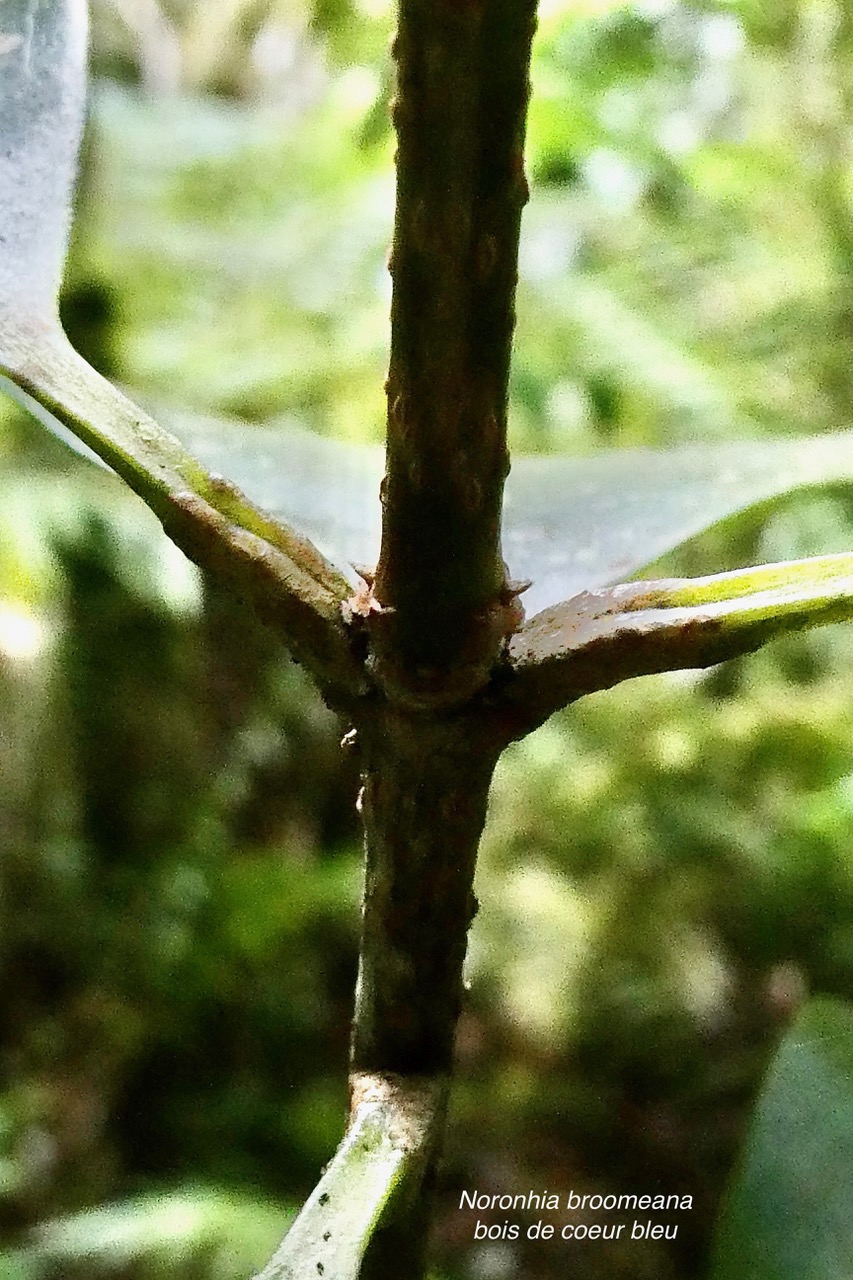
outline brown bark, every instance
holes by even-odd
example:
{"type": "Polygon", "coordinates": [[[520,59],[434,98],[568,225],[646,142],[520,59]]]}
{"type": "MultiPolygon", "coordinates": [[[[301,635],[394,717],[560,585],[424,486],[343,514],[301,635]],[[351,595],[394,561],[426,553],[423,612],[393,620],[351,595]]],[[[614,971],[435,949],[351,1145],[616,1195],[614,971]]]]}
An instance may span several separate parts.
{"type": "Polygon", "coordinates": [[[475,708],[476,695],[485,688],[520,617],[499,548],[502,497],[507,468],[506,411],[520,219],[527,192],[522,162],[535,3],[530,0],[401,0],[395,52],[398,79],[394,118],[398,136],[396,220],[393,253],[392,347],[388,383],[388,426],[382,548],[372,595],[361,605],[375,695],[355,713],[363,760],[362,808],[366,848],[363,934],[352,1048],[354,1081],[364,1074],[442,1080],[418,1195],[408,1196],[373,1241],[362,1271],[371,1280],[398,1274],[414,1280],[422,1274],[429,1206],[423,1194],[433,1178],[460,1007],[467,933],[476,908],[472,885],[491,777],[502,744],[475,708]]]}
{"type": "Polygon", "coordinates": [[[387,612],[377,616],[373,649],[377,676],[390,696],[414,706],[459,703],[487,682],[503,636],[512,630],[511,596],[499,547],[503,485],[509,466],[506,439],[506,410],[520,218],[528,194],[523,167],[523,145],[535,4],[528,0],[402,0],[395,49],[399,77],[393,116],[397,130],[397,206],[393,252],[392,346],[388,383],[388,425],[382,549],[375,584],[375,597],[387,612]]]}
{"type": "Polygon", "coordinates": [[[422,1075],[444,1074],[450,1071],[454,1031],[461,1003],[462,972],[468,928],[476,910],[472,887],[477,848],[485,819],[488,789],[497,754],[467,717],[436,718],[385,708],[361,730],[364,756],[364,784],[362,806],[366,843],[363,941],[353,1040],[353,1068],[358,1071],[422,1075]]]}

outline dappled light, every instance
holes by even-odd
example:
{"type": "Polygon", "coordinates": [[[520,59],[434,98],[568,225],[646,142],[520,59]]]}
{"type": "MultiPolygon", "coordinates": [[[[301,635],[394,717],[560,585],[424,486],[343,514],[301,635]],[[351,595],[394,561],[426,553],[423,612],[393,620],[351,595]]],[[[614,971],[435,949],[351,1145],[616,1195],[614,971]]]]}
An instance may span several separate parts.
{"type": "MultiPolygon", "coordinates": [[[[240,1280],[264,1264],[340,1139],[358,948],[360,748],[269,631],[164,537],[152,513],[103,468],[71,453],[4,393],[0,410],[0,1269],[2,1280],[240,1280]]],[[[853,984],[853,630],[843,624],[792,636],[721,666],[634,678],[562,710],[504,752],[496,771],[478,870],[446,1154],[439,1170],[430,1280],[686,1280],[705,1273],[714,1225],[768,1062],[809,994],[849,997],[853,984]],[[476,1214],[459,1212],[462,1189],[692,1195],[674,1238],[475,1240],[476,1214]]],[[[852,18],[843,4],[541,2],[526,158],[532,196],[522,223],[503,550],[528,618],[566,598],[640,575],[674,592],[641,615],[715,603],[679,597],[680,583],[753,564],[831,556],[853,548],[853,359],[852,18]]],[[[177,436],[210,470],[242,486],[234,527],[248,510],[265,538],[274,518],[291,522],[332,561],[323,584],[336,609],[358,582],[368,594],[378,553],[394,202],[390,4],[382,0],[270,0],[202,5],[99,0],[91,6],[93,91],[60,315],[75,348],[177,436]]],[[[763,1100],[736,1194],[760,1184],[779,1092],[763,1100]]],[[[785,1100],[810,1078],[791,1039],[770,1076],[785,1100]]],[[[733,1268],[745,1237],[739,1199],[712,1256],[733,1268]]],[[[56,275],[64,211],[49,209],[44,280],[56,275]]],[[[833,1005],[820,1015],[847,1055],[850,1031],[833,1005]]],[[[562,625],[576,653],[587,596],[562,625]]],[[[839,1087],[833,1063],[816,1047],[829,1090],[839,1087]]],[[[375,1175],[389,1196],[397,1167],[375,1175]]]]}

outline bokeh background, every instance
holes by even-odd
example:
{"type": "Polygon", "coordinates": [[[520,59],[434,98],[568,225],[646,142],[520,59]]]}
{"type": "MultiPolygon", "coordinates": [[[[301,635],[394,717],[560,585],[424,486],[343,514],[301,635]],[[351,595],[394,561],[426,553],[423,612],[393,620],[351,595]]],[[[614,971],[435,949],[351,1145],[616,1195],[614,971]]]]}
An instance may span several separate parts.
{"type": "MultiPolygon", "coordinates": [[[[141,504],[3,400],[0,409],[0,1272],[1,1280],[238,1280],[266,1258],[341,1135],[358,921],[357,763],[338,747],[342,730],[274,639],[169,548],[141,504]]],[[[836,626],[709,672],[646,679],[585,700],[509,751],[498,771],[481,862],[459,1061],[434,1237],[435,1280],[701,1277],[713,1218],[764,1068],[784,1026],[809,991],[851,993],[853,971],[853,630],[836,626]],[[474,1215],[458,1212],[460,1189],[692,1193],[675,1243],[474,1245],[474,1215]]],[[[543,0],[536,51],[511,419],[516,450],[568,452],[838,429],[853,410],[853,7],[844,0],[622,4],[543,0]]],[[[267,422],[286,419],[346,440],[381,440],[390,287],[385,264],[394,207],[387,0],[94,0],[93,100],[63,315],[76,344],[101,370],[156,407],[267,422]]],[[[658,568],[691,573],[853,547],[853,499],[841,489],[772,505],[685,546],[658,568]]]]}

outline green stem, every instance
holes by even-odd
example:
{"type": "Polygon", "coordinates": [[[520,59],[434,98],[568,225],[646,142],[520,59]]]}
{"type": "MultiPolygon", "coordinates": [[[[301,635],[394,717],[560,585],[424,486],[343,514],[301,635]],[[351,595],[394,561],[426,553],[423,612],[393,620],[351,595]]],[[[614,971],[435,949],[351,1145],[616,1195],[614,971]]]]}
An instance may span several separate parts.
{"type": "Polygon", "coordinates": [[[362,807],[366,847],[363,925],[352,1049],[353,1082],[366,1078],[433,1082],[431,1112],[423,1129],[424,1150],[414,1191],[374,1238],[359,1280],[385,1280],[398,1274],[416,1280],[423,1274],[429,1216],[429,1192],[442,1139],[455,1033],[463,996],[463,972],[468,930],[477,908],[472,886],[478,845],[485,820],[488,791],[499,748],[487,741],[469,716],[441,717],[428,713],[420,716],[380,706],[358,727],[364,760],[362,807]]]}
{"type": "Polygon", "coordinates": [[[345,705],[365,687],[363,673],[342,608],[350,592],[348,583],[308,540],[253,506],[236,487],[209,473],[182,445],[87,364],[73,349],[58,328],[0,322],[0,368],[20,390],[32,397],[108,464],[143,499],[161,521],[167,534],[193,561],[213,573],[256,607],[261,615],[281,632],[293,656],[310,670],[329,699],[345,705]]]}

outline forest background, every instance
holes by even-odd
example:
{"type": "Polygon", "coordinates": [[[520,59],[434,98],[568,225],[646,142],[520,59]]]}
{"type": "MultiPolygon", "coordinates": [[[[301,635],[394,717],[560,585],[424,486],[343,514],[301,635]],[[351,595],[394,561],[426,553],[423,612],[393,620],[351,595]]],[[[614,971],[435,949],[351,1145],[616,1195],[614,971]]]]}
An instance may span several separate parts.
{"type": "MultiPolygon", "coordinates": [[[[268,634],[187,565],[139,502],[3,401],[0,405],[0,1268],[1,1280],[237,1280],[265,1260],[340,1137],[358,927],[357,763],[339,745],[342,729],[268,634]]],[[[648,678],[584,700],[508,752],[498,769],[477,883],[479,901],[435,1234],[436,1280],[700,1276],[714,1214],[764,1068],[781,1031],[807,993],[853,990],[853,633],[841,625],[790,639],[714,671],[648,678]],[[460,1190],[692,1193],[676,1243],[475,1244],[472,1215],[458,1210],[460,1190]]],[[[853,402],[853,7],[830,0],[624,5],[543,0],[536,46],[510,423],[515,451],[567,453],[833,430],[850,425],[853,402]]],[[[221,0],[215,5],[99,0],[93,6],[93,102],[63,314],[74,343],[101,370],[159,411],[301,425],[350,442],[381,441],[390,285],[385,266],[393,213],[390,41],[393,16],[385,0],[221,0]]],[[[853,497],[841,489],[770,505],[694,541],[659,564],[660,573],[699,573],[853,546],[853,497]]]]}

